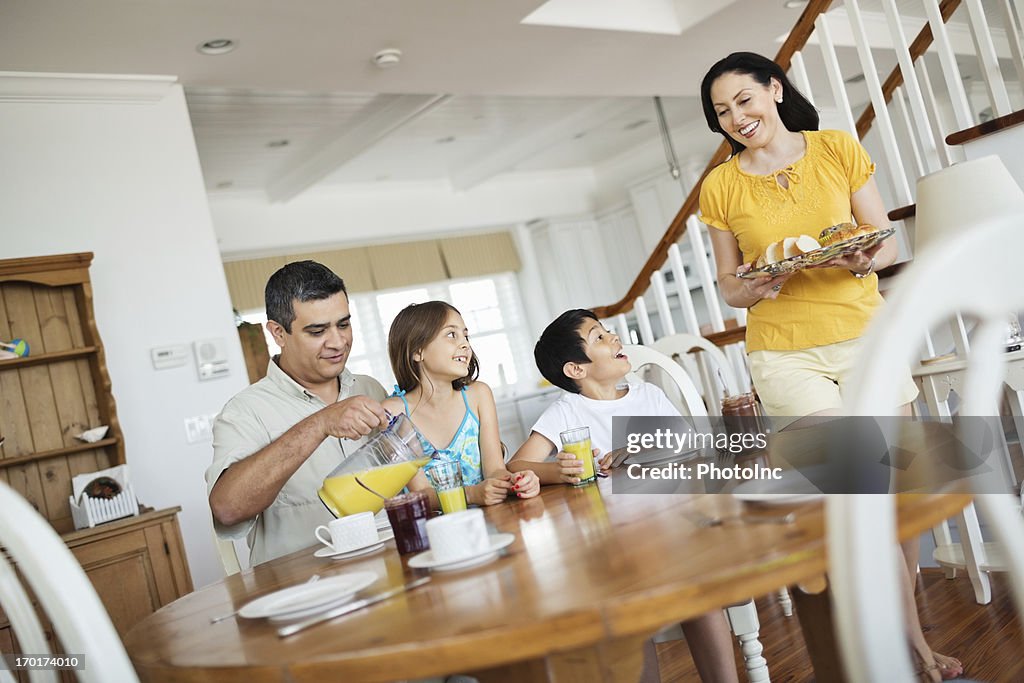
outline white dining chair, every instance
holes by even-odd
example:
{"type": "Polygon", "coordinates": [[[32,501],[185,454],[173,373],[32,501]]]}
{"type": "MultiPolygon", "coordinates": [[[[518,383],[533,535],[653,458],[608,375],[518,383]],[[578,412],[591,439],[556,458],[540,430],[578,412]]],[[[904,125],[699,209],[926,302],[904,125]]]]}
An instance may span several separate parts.
{"type": "Polygon", "coordinates": [[[686,367],[695,366],[701,379],[702,392],[708,412],[712,415],[720,415],[723,392],[730,396],[742,393],[738,379],[729,361],[721,349],[704,337],[686,333],[676,333],[658,339],[649,347],[678,361],[686,367]],[[691,352],[697,349],[700,353],[699,359],[695,359],[691,352]]]}
{"type": "MultiPolygon", "coordinates": [[[[954,311],[964,311],[980,318],[972,343],[964,389],[961,416],[998,416],[1005,361],[1003,345],[1008,311],[1024,309],[1024,288],[1020,281],[1019,259],[1024,250],[1024,226],[1017,215],[964,226],[961,234],[922,250],[889,291],[886,304],[866,332],[859,382],[846,398],[849,415],[872,416],[897,414],[897,388],[895,380],[912,363],[924,329],[947,318],[954,311]]],[[[899,599],[901,562],[896,552],[894,499],[889,496],[830,496],[826,504],[829,556],[837,636],[848,681],[914,681],[899,599]]],[[[975,504],[1003,549],[1019,616],[1024,616],[1024,521],[1012,495],[977,492],[975,504]]],[[[968,556],[985,550],[977,540],[966,539],[963,546],[968,556]]]]}
{"type": "MultiPolygon", "coordinates": [[[[697,430],[709,430],[708,413],[699,392],[691,379],[679,364],[663,353],[643,345],[624,345],[623,352],[632,363],[634,377],[644,366],[655,366],[673,381],[682,403],[676,406],[683,415],[694,419],[697,430]]],[[[753,683],[770,683],[767,661],[763,656],[763,646],[759,639],[760,624],[754,600],[728,607],[725,610],[730,626],[740,645],[748,678],[753,683]]],[[[655,640],[669,639],[663,635],[655,640]]],[[[674,626],[666,631],[675,632],[674,626]]]]}
{"type": "MultiPolygon", "coordinates": [[[[75,672],[78,680],[87,683],[123,682],[136,683],[138,679],[116,631],[103,605],[81,566],[48,522],[23,498],[6,484],[0,481],[0,545],[6,550],[10,563],[0,552],[0,603],[10,622],[22,652],[50,655],[51,649],[41,627],[41,623],[23,584],[27,584],[67,654],[85,654],[85,668],[75,672]]],[[[32,671],[30,679],[33,683],[58,680],[54,671],[32,671]]]]}

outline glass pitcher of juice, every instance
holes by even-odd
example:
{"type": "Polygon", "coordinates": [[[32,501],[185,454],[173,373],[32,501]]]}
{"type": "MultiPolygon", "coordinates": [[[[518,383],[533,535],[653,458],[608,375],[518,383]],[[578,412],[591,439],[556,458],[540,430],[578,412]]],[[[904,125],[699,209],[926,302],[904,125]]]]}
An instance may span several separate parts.
{"type": "Polygon", "coordinates": [[[321,501],[337,517],[368,511],[375,513],[381,510],[385,499],[395,496],[406,486],[420,468],[430,460],[430,456],[425,455],[419,436],[411,421],[403,413],[391,417],[387,428],[371,438],[327,476],[318,492],[321,501]]]}

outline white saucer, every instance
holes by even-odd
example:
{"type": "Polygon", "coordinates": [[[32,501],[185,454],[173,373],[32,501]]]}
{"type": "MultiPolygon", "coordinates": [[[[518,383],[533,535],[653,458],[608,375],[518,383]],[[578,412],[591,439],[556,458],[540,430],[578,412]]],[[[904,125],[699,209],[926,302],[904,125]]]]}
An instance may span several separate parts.
{"type": "Polygon", "coordinates": [[[782,473],[782,478],[777,480],[750,480],[737,485],[732,492],[735,498],[743,502],[767,505],[790,505],[811,502],[821,500],[825,497],[824,493],[796,470],[787,470],[782,473]]]}
{"type": "Polygon", "coordinates": [[[304,583],[279,590],[251,601],[239,610],[238,616],[249,619],[268,618],[275,620],[289,620],[312,615],[351,600],[355,593],[376,581],[378,577],[375,572],[354,572],[332,576],[310,583],[304,583]]]}
{"type": "Polygon", "coordinates": [[[497,558],[500,551],[515,541],[515,535],[510,533],[499,533],[489,535],[489,547],[484,551],[453,561],[438,562],[434,557],[432,551],[428,550],[416,555],[409,559],[408,566],[417,569],[430,569],[436,571],[451,571],[464,569],[481,565],[497,558]]]}
{"type": "Polygon", "coordinates": [[[314,556],[318,558],[346,559],[370,553],[380,549],[386,541],[390,540],[395,536],[392,530],[389,529],[379,532],[379,537],[377,541],[341,552],[335,551],[333,548],[325,546],[314,552],[314,556]]]}

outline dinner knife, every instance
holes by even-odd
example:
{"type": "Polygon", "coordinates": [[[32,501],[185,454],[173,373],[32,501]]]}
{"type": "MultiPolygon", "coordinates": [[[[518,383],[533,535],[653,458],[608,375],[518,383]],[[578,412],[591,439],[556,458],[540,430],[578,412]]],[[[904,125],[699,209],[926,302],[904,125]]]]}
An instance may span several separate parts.
{"type": "Polygon", "coordinates": [[[278,636],[282,638],[293,635],[315,625],[359,610],[363,608],[377,603],[404,592],[417,588],[429,582],[431,577],[425,576],[405,584],[365,598],[357,601],[346,604],[318,615],[313,616],[307,619],[281,627],[277,632],[278,636]]]}

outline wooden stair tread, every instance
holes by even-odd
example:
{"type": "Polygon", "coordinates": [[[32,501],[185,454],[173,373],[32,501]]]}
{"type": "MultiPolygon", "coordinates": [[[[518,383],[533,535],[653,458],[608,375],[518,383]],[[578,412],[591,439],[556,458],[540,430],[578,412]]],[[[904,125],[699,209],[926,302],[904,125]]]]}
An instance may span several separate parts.
{"type": "Polygon", "coordinates": [[[950,134],[944,139],[947,145],[960,145],[980,138],[986,135],[1024,123],[1024,110],[1020,110],[985,122],[973,127],[950,134]]]}
{"type": "Polygon", "coordinates": [[[910,204],[910,205],[894,209],[887,214],[890,221],[897,221],[916,216],[916,204],[910,204]]]}

